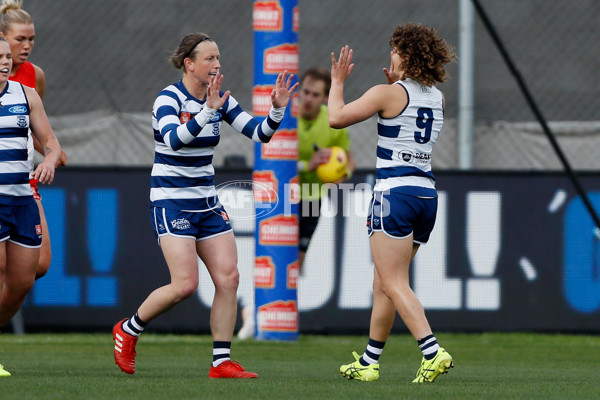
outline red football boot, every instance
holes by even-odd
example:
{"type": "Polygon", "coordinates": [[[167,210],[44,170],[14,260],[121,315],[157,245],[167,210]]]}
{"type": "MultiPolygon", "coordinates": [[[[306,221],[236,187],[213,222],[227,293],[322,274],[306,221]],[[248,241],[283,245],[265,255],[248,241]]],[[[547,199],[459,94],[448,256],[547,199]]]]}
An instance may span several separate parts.
{"type": "Polygon", "coordinates": [[[123,331],[122,326],[123,322],[128,319],[123,319],[116,324],[113,328],[113,339],[115,343],[114,352],[115,362],[123,372],[130,374],[135,373],[135,360],[136,352],[135,347],[138,340],[138,337],[133,336],[123,331]]]}
{"type": "Polygon", "coordinates": [[[251,372],[245,371],[243,367],[239,363],[228,360],[222,363],[217,367],[211,366],[209,373],[209,378],[258,378],[258,374],[251,372]]]}

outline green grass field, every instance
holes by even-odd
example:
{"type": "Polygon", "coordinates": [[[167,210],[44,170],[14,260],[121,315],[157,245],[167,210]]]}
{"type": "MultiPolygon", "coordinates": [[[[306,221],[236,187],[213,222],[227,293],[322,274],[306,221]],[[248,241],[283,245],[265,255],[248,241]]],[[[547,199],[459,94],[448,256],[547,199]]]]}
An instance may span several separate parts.
{"type": "Polygon", "coordinates": [[[600,397],[600,337],[545,334],[437,334],[438,339],[454,357],[456,367],[433,384],[419,385],[410,383],[420,363],[420,352],[409,335],[393,335],[388,342],[381,360],[381,379],[376,382],[347,381],[338,374],[339,365],[353,360],[351,355],[352,349],[362,354],[367,338],[359,336],[301,336],[298,342],[233,342],[232,358],[240,361],[249,370],[259,372],[260,378],[252,380],[209,380],[207,376],[211,357],[211,337],[203,335],[161,335],[145,333],[138,343],[137,372],[131,376],[120,372],[113,359],[111,335],[107,334],[32,334],[21,336],[6,334],[0,335],[0,361],[14,376],[0,379],[0,399],[178,399],[465,399],[588,399],[600,397]]]}

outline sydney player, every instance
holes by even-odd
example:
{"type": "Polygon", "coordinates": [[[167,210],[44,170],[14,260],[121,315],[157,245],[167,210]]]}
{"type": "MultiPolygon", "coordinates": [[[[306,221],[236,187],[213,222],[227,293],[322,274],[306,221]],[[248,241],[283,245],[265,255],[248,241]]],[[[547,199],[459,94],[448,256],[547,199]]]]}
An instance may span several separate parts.
{"type": "Polygon", "coordinates": [[[419,345],[423,358],[413,383],[431,382],[453,366],[453,358],[438,343],[431,329],[421,304],[409,285],[409,267],[420,245],[427,243],[435,222],[437,207],[437,195],[434,176],[431,171],[431,153],[442,127],[444,112],[444,96],[434,85],[447,79],[444,65],[454,60],[455,56],[444,40],[439,37],[434,29],[414,24],[396,27],[389,42],[392,48],[390,69],[383,69],[389,84],[373,86],[360,97],[347,105],[344,101],[344,83],[354,68],[352,61],[353,51],[346,46],[341,49],[338,60],[332,52],[332,84],[329,96],[329,122],[332,127],[341,128],[357,123],[377,114],[378,143],[377,148],[376,181],[370,206],[367,224],[373,261],[375,265],[373,288],[373,303],[368,344],[361,357],[354,351],[356,361],[340,367],[341,374],[350,379],[373,381],[379,379],[379,359],[393,325],[396,310],[419,345]]]}
{"type": "Polygon", "coordinates": [[[244,111],[230,93],[220,91],[223,80],[220,70],[220,53],[216,42],[204,33],[186,35],[170,59],[175,68],[184,70],[180,81],[167,87],[159,93],[153,108],[153,122],[155,146],[155,160],[152,173],[150,198],[151,202],[150,219],[164,256],[171,276],[171,282],[153,291],[146,299],[131,318],[120,321],[113,328],[115,362],[124,373],[135,373],[135,346],[140,334],[148,323],[195,293],[199,282],[197,257],[201,258],[207,268],[215,287],[215,293],[211,310],[210,325],[213,338],[213,360],[209,373],[209,378],[258,378],[256,373],[246,371],[229,357],[237,312],[237,293],[239,279],[236,244],[227,213],[219,201],[214,185],[214,169],[212,163],[214,148],[220,141],[220,128],[224,121],[253,141],[267,143],[279,126],[292,93],[298,84],[291,85],[293,76],[284,72],[279,74],[271,95],[272,106],[267,117],[260,121],[244,111]]]}

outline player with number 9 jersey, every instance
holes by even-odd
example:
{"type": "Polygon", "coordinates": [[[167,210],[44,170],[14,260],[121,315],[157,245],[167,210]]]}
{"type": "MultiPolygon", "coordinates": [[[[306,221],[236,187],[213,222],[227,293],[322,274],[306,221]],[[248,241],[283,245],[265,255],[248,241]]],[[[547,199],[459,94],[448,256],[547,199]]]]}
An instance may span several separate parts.
{"type": "Polygon", "coordinates": [[[390,118],[378,117],[377,125],[378,137],[375,191],[384,191],[394,188],[407,194],[429,197],[435,197],[435,178],[431,171],[431,157],[434,145],[442,128],[444,115],[443,108],[443,96],[441,91],[434,86],[426,86],[414,80],[409,78],[393,83],[402,86],[406,92],[408,102],[404,110],[397,116],[390,118]]]}
{"type": "Polygon", "coordinates": [[[413,383],[433,382],[440,374],[445,373],[454,365],[452,357],[440,346],[433,334],[422,305],[410,287],[410,265],[420,246],[427,243],[434,226],[437,212],[437,195],[434,176],[431,170],[432,151],[442,128],[444,113],[444,96],[434,85],[448,78],[443,66],[455,59],[453,51],[434,29],[415,24],[407,24],[396,28],[390,39],[390,68],[384,68],[387,84],[373,86],[356,100],[346,104],[343,97],[344,83],[354,68],[352,61],[353,52],[348,46],[342,47],[338,60],[332,52],[332,84],[329,96],[329,126],[340,128],[362,121],[376,114],[378,141],[377,150],[376,181],[368,213],[367,226],[375,269],[373,285],[373,304],[368,343],[361,357],[354,351],[355,361],[340,367],[340,372],[345,378],[371,381],[379,379],[379,359],[390,333],[397,312],[415,339],[423,355],[422,362],[413,383]]]}

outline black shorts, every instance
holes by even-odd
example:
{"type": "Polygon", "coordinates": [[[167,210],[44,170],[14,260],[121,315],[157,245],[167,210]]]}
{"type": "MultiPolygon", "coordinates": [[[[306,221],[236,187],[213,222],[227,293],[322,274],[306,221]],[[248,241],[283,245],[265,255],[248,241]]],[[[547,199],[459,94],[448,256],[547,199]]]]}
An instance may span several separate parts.
{"type": "Polygon", "coordinates": [[[312,237],[317,227],[319,219],[321,204],[320,198],[319,200],[306,201],[304,200],[300,202],[299,242],[299,251],[306,252],[309,246],[312,237]]]}

